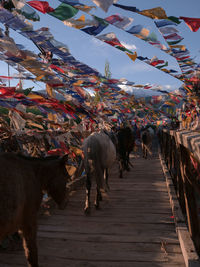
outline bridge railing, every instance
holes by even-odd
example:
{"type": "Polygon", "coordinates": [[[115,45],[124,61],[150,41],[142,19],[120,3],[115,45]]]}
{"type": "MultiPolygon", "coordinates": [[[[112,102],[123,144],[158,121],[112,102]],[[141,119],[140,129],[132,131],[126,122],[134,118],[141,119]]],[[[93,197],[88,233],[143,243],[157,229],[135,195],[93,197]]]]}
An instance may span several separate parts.
{"type": "Polygon", "coordinates": [[[163,131],[159,132],[159,137],[161,152],[165,160],[167,166],[172,178],[176,192],[183,214],[185,217],[189,232],[199,255],[200,253],[200,133],[196,132],[182,131],[178,131],[168,130],[164,129],[163,131]]]}

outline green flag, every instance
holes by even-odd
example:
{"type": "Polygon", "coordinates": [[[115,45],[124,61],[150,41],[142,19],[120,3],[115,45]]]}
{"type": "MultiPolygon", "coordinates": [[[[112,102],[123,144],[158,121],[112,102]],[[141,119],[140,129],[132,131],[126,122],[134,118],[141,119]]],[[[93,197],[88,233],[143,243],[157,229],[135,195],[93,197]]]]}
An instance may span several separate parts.
{"type": "Polygon", "coordinates": [[[71,18],[77,14],[79,10],[75,8],[70,5],[63,3],[57,7],[53,12],[51,12],[47,13],[57,18],[62,21],[66,20],[70,18],[71,18]]]}

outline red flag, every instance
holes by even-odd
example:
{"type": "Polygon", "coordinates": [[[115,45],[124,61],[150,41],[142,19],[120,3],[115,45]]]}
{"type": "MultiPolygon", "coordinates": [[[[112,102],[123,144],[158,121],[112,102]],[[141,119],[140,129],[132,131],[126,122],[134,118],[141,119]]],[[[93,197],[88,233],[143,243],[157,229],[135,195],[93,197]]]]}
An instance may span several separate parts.
{"type": "Polygon", "coordinates": [[[53,64],[52,64],[49,66],[53,69],[60,71],[62,73],[64,73],[64,70],[57,66],[53,64]]]}
{"type": "Polygon", "coordinates": [[[164,62],[164,60],[156,60],[152,62],[151,61],[150,65],[155,66],[159,64],[163,64],[164,62]]]}
{"type": "Polygon", "coordinates": [[[178,18],[183,19],[190,29],[194,32],[198,31],[198,30],[200,27],[200,18],[192,18],[184,17],[180,17],[178,18]]]}
{"type": "Polygon", "coordinates": [[[54,9],[50,7],[48,2],[46,1],[30,1],[28,2],[27,2],[30,6],[45,14],[46,13],[55,11],[54,10],[54,9]]]}

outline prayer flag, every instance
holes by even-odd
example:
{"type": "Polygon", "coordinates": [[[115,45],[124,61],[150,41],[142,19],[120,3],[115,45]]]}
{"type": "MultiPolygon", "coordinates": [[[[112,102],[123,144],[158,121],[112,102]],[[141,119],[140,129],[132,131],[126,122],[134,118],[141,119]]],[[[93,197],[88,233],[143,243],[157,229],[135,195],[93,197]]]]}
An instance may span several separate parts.
{"type": "Polygon", "coordinates": [[[64,3],[63,3],[57,7],[53,12],[51,12],[47,13],[53,16],[62,21],[66,20],[70,18],[71,18],[77,14],[79,10],[75,8],[70,5],[68,5],[64,3]]]}
{"type": "Polygon", "coordinates": [[[91,35],[95,35],[94,36],[98,34],[102,31],[109,25],[108,22],[105,21],[105,20],[95,17],[95,21],[96,19],[98,23],[98,26],[94,26],[81,29],[83,31],[91,35]]]}
{"type": "Polygon", "coordinates": [[[109,8],[113,3],[114,2],[116,2],[116,0],[92,0],[97,6],[101,8],[106,12],[107,12],[109,8]]]}
{"type": "Polygon", "coordinates": [[[132,61],[135,61],[137,58],[137,53],[135,51],[134,54],[126,53],[132,61]]]}
{"type": "Polygon", "coordinates": [[[170,25],[178,26],[177,25],[175,22],[165,19],[163,20],[154,21],[154,22],[158,28],[170,25]]]}
{"type": "Polygon", "coordinates": [[[177,33],[178,31],[176,28],[172,27],[163,27],[165,28],[160,28],[159,31],[163,34],[168,34],[171,33],[169,34],[173,33],[177,33]]]}
{"type": "Polygon", "coordinates": [[[167,19],[167,16],[163,8],[159,7],[155,8],[139,11],[138,13],[145,16],[149,17],[153,19],[167,19]]]}
{"type": "Polygon", "coordinates": [[[113,15],[106,18],[105,19],[107,22],[119,28],[124,29],[130,25],[133,21],[135,19],[127,17],[126,17],[116,14],[117,15],[113,15]]]}
{"type": "Polygon", "coordinates": [[[162,36],[166,39],[171,39],[176,40],[180,40],[182,37],[176,33],[171,34],[166,36],[162,36]]]}
{"type": "Polygon", "coordinates": [[[140,10],[135,7],[130,6],[126,6],[118,4],[113,4],[113,6],[118,7],[122,9],[134,12],[138,12],[140,10]]]}
{"type": "Polygon", "coordinates": [[[194,32],[198,31],[198,30],[200,27],[200,18],[194,18],[184,17],[180,17],[180,19],[183,19],[189,28],[194,32]]]}
{"type": "Polygon", "coordinates": [[[27,2],[30,6],[45,14],[46,13],[53,12],[54,10],[54,9],[50,7],[48,2],[46,1],[30,1],[28,2],[27,2]]]}

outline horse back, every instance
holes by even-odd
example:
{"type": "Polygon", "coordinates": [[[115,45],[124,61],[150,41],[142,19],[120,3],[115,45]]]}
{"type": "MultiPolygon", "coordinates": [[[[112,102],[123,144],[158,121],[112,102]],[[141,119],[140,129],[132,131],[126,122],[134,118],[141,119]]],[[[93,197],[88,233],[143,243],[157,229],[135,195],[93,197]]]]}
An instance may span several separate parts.
{"type": "Polygon", "coordinates": [[[114,161],[116,157],[116,150],[114,145],[108,136],[104,133],[99,133],[95,132],[86,138],[83,143],[84,159],[86,167],[89,163],[94,165],[95,163],[103,167],[101,168],[108,168],[114,161]]]}

